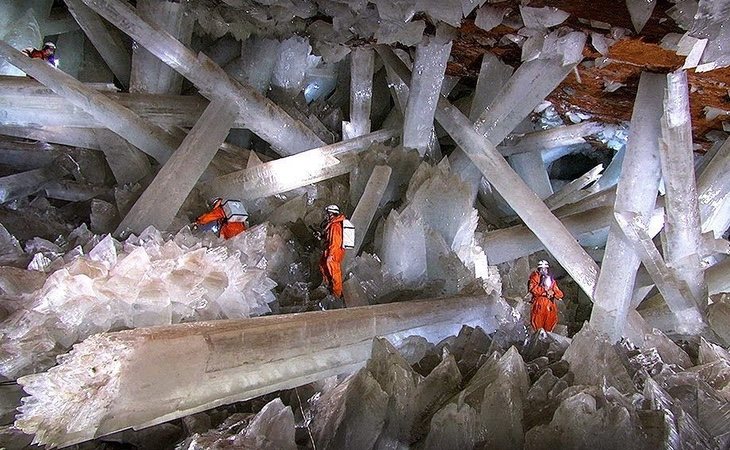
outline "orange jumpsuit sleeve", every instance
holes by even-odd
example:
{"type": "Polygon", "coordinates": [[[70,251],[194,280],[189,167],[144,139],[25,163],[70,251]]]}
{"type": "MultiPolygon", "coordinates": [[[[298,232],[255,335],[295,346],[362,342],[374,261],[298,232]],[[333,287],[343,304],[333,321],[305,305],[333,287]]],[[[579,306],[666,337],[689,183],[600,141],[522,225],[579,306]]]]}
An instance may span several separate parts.
{"type": "Polygon", "coordinates": [[[546,292],[544,288],[541,284],[541,276],[539,272],[533,271],[530,276],[528,283],[528,290],[530,294],[534,297],[545,296],[546,292]]]}
{"type": "Polygon", "coordinates": [[[221,206],[217,205],[212,210],[208,212],[203,214],[196,219],[196,223],[201,225],[205,224],[225,218],[225,212],[221,206]]]}

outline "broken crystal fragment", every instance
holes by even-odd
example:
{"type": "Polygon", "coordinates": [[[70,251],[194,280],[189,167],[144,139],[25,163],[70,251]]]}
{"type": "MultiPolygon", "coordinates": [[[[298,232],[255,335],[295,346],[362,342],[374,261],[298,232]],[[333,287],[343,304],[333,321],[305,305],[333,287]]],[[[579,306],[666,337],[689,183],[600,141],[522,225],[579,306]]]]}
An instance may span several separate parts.
{"type": "Polygon", "coordinates": [[[544,28],[548,28],[559,25],[569,17],[568,13],[557,8],[553,7],[545,7],[539,8],[524,6],[520,5],[520,13],[525,27],[537,29],[544,28]]]}
{"type": "Polygon", "coordinates": [[[484,5],[477,10],[476,18],[474,24],[478,27],[486,31],[489,31],[501,24],[504,16],[508,11],[508,9],[501,7],[489,5],[484,5]]]}
{"type": "Polygon", "coordinates": [[[637,33],[640,33],[650,18],[656,4],[656,0],[626,0],[626,5],[630,15],[633,26],[637,33]]]}

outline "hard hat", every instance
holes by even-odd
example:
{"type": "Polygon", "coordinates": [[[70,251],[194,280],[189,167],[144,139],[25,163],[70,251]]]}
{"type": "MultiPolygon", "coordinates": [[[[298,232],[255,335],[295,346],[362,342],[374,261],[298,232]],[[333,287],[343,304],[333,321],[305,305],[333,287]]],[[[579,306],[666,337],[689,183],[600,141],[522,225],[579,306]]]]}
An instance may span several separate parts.
{"type": "Polygon", "coordinates": [[[340,214],[340,208],[335,204],[331,204],[326,207],[325,210],[328,213],[336,214],[340,214]]]}
{"type": "Polygon", "coordinates": [[[548,263],[546,260],[540,260],[537,265],[537,268],[549,268],[549,264],[548,263]]]}
{"type": "Polygon", "coordinates": [[[213,208],[218,202],[222,202],[222,198],[220,197],[215,196],[208,199],[207,205],[209,208],[213,208]]]}
{"type": "Polygon", "coordinates": [[[43,46],[43,50],[49,49],[54,51],[54,53],[56,49],[56,45],[54,43],[50,42],[46,42],[43,46]]]}

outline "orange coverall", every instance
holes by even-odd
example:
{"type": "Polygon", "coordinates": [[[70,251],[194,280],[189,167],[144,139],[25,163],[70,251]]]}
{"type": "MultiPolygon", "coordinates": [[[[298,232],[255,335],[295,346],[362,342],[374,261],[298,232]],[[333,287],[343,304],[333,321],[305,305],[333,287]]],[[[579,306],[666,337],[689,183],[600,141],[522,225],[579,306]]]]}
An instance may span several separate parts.
{"type": "Polygon", "coordinates": [[[224,239],[229,239],[237,235],[246,230],[246,226],[244,222],[230,222],[226,220],[225,213],[222,206],[222,202],[218,200],[211,211],[203,214],[196,219],[196,223],[199,225],[204,225],[216,221],[220,224],[220,234],[224,239]]]}
{"type": "Polygon", "coordinates": [[[343,296],[341,264],[345,254],[343,247],[343,222],[345,218],[344,214],[340,214],[329,219],[325,227],[325,247],[320,260],[320,269],[323,278],[323,282],[327,284],[334,296],[339,297],[343,296]]]}
{"type": "Polygon", "coordinates": [[[542,328],[549,332],[553,330],[558,321],[558,316],[557,307],[552,298],[558,299],[562,299],[564,295],[554,279],[551,288],[546,290],[541,282],[542,274],[538,271],[533,271],[530,276],[528,284],[528,290],[532,297],[531,322],[532,326],[536,331],[542,328]]]}

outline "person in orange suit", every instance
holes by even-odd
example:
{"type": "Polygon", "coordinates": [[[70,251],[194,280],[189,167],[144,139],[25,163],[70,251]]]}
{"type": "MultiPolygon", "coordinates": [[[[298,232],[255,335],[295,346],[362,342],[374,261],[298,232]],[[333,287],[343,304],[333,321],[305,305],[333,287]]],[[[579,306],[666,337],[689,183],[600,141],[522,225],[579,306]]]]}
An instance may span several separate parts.
{"type": "Polygon", "coordinates": [[[325,208],[327,218],[323,225],[324,250],[320,259],[320,270],[323,278],[323,282],[327,285],[333,295],[342,299],[343,292],[341,264],[345,254],[343,246],[343,222],[345,218],[337,205],[330,205],[325,208]]]}
{"type": "Polygon", "coordinates": [[[553,278],[549,273],[549,265],[547,261],[542,260],[538,262],[537,269],[531,273],[528,284],[528,290],[532,297],[531,322],[532,327],[537,331],[541,328],[549,332],[553,330],[558,321],[558,314],[555,299],[562,299],[564,295],[553,278]]]}
{"type": "Polygon", "coordinates": [[[223,237],[225,239],[229,239],[241,233],[246,230],[246,226],[244,222],[232,222],[227,220],[226,215],[222,206],[223,202],[221,198],[216,198],[210,211],[199,216],[195,222],[196,226],[203,230],[209,230],[217,233],[219,237],[223,237]]]}
{"type": "Polygon", "coordinates": [[[39,50],[32,47],[26,48],[22,50],[22,53],[31,58],[36,59],[41,59],[45,61],[54,66],[58,65],[55,57],[56,45],[50,42],[46,42],[43,47],[39,50]]]}

